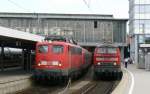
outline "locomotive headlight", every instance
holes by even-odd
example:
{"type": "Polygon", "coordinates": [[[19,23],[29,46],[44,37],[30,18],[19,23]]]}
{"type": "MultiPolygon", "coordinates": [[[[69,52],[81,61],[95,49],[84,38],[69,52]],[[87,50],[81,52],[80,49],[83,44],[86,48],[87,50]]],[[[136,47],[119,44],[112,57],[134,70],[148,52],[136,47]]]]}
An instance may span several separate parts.
{"type": "Polygon", "coordinates": [[[115,61],[113,65],[116,66],[117,64],[115,61]]]}
{"type": "Polygon", "coordinates": [[[40,66],[41,65],[39,61],[38,66],[40,66]]]}
{"type": "Polygon", "coordinates": [[[63,65],[59,63],[58,67],[59,66],[61,66],[63,65]]]}
{"type": "Polygon", "coordinates": [[[100,61],[99,63],[98,61],[97,65],[101,65],[100,61]]]}

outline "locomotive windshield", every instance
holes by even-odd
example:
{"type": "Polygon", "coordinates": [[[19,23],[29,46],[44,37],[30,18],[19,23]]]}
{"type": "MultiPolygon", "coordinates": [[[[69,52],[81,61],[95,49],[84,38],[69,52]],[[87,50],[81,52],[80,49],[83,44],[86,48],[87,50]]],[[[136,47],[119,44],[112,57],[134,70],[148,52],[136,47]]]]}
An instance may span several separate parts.
{"type": "Polygon", "coordinates": [[[63,53],[63,51],[64,47],[60,45],[53,45],[52,48],[53,53],[63,53]]]}
{"type": "Polygon", "coordinates": [[[47,53],[48,51],[48,46],[46,45],[42,45],[38,46],[38,52],[41,53],[47,53]]]}
{"type": "Polygon", "coordinates": [[[106,47],[104,48],[99,48],[97,49],[97,53],[117,53],[117,49],[113,47],[106,47]]]}

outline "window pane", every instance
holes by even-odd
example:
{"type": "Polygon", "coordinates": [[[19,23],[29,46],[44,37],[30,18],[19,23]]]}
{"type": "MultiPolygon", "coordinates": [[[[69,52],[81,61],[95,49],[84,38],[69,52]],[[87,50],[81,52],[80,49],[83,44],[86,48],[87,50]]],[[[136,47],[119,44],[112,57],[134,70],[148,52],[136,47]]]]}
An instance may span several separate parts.
{"type": "Polygon", "coordinates": [[[47,53],[48,51],[48,46],[46,45],[42,45],[38,46],[38,52],[41,53],[47,53]]]}
{"type": "Polygon", "coordinates": [[[116,48],[108,48],[108,53],[116,53],[117,52],[116,48]]]}
{"type": "Polygon", "coordinates": [[[59,45],[54,45],[52,48],[53,53],[63,53],[63,46],[59,45]]]}
{"type": "Polygon", "coordinates": [[[117,52],[116,48],[112,48],[108,47],[110,48],[98,48],[97,53],[116,53],[117,52]]]}
{"type": "Polygon", "coordinates": [[[71,54],[76,54],[81,55],[82,53],[82,49],[80,48],[72,47],[70,48],[71,54]]]}

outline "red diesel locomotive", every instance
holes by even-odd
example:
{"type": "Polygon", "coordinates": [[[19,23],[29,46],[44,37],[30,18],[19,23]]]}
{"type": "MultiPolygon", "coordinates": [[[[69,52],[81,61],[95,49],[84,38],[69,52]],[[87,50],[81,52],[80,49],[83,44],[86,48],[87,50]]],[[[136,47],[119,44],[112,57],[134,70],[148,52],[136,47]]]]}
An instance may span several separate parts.
{"type": "Polygon", "coordinates": [[[72,78],[79,77],[80,73],[81,74],[90,66],[91,62],[91,57],[92,59],[91,53],[77,45],[70,43],[69,43],[62,41],[55,41],[51,42],[45,41],[46,42],[41,42],[37,43],[36,48],[36,63],[35,67],[34,76],[36,79],[44,79],[46,78],[52,80],[50,79],[54,79],[58,78],[64,80],[68,79],[70,77],[72,78]]]}
{"type": "Polygon", "coordinates": [[[94,78],[97,78],[99,76],[100,78],[109,77],[115,77],[115,79],[121,79],[122,75],[121,67],[120,58],[121,58],[120,51],[118,47],[111,44],[103,44],[95,48],[94,55],[94,78]]]}

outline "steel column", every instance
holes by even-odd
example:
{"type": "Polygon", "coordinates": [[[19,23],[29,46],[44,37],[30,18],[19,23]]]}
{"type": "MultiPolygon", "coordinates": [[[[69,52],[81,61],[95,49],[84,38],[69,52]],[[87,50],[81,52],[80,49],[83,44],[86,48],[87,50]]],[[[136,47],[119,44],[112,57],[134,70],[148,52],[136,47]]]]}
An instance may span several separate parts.
{"type": "Polygon", "coordinates": [[[4,71],[4,46],[5,45],[1,44],[1,71],[4,71]]]}

